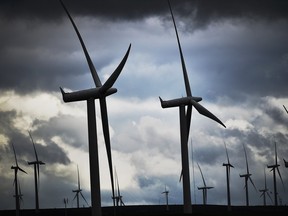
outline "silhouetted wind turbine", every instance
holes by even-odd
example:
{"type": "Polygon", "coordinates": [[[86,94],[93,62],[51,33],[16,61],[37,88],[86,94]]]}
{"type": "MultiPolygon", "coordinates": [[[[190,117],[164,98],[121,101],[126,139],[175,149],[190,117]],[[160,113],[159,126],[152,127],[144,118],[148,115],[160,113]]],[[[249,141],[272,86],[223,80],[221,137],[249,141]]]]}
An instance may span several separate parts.
{"type": "Polygon", "coordinates": [[[168,197],[169,192],[166,188],[166,184],[165,186],[165,190],[161,193],[164,194],[165,194],[166,205],[166,209],[168,212],[169,208],[169,204],[168,197]]]}
{"type": "Polygon", "coordinates": [[[106,82],[102,85],[95,68],[89,55],[85,45],[79,32],[73,20],[65,6],[61,0],[60,1],[72,24],[80,42],[86,58],[92,76],[96,87],[94,88],[68,93],[65,93],[63,89],[60,87],[64,102],[87,101],[88,129],[89,149],[90,171],[91,196],[92,206],[92,216],[101,215],[101,202],[100,189],[99,168],[97,138],[96,118],[95,107],[95,99],[99,99],[100,103],[101,116],[102,120],[102,125],[106,148],[108,160],[110,175],[113,198],[114,196],[114,185],[112,165],[112,161],[110,141],[108,118],[107,108],[106,101],[106,97],[117,92],[117,89],[112,87],[115,82],[120,74],[125,64],[129,54],[131,46],[131,43],[124,57],[118,66],[106,82]]]}
{"type": "Polygon", "coordinates": [[[249,179],[255,189],[257,192],[257,190],[251,178],[251,175],[253,174],[249,173],[249,169],[247,155],[246,150],[244,145],[243,143],[244,155],[245,153],[246,167],[246,174],[242,174],[242,176],[240,173],[240,177],[244,177],[245,181],[245,185],[246,199],[246,206],[249,206],[249,201],[248,186],[248,181],[249,179]]]}
{"type": "Polygon", "coordinates": [[[188,76],[182,51],[178,34],[173,14],[171,6],[169,0],[168,3],[172,18],[176,34],[178,46],[180,54],[181,61],[183,74],[184,78],[186,93],[186,97],[183,97],[166,101],[159,97],[161,104],[161,108],[179,107],[180,121],[180,127],[181,149],[182,162],[183,184],[183,191],[184,209],[184,213],[192,213],[191,198],[190,183],[189,168],[188,145],[188,140],[190,128],[192,111],[192,106],[194,106],[197,111],[201,114],[217,122],[225,127],[225,125],[215,116],[205,108],[197,102],[202,101],[202,97],[193,97],[191,91],[188,76]],[[186,111],[186,106],[188,107],[186,111]]]}
{"type": "Polygon", "coordinates": [[[34,172],[35,188],[35,210],[38,211],[39,209],[39,200],[38,189],[40,178],[40,173],[39,169],[40,165],[44,165],[45,163],[41,161],[39,161],[36,149],[35,144],[30,131],[28,131],[31,141],[32,142],[36,160],[31,162],[28,162],[29,165],[34,165],[34,172]]]}
{"type": "Polygon", "coordinates": [[[74,199],[73,197],[73,201],[76,197],[77,201],[77,208],[79,208],[79,193],[85,202],[86,202],[87,206],[89,206],[88,202],[87,201],[84,196],[83,196],[81,187],[80,186],[80,179],[78,166],[77,164],[77,168],[78,182],[78,188],[75,190],[73,190],[71,191],[76,193],[74,199]]]}
{"type": "Polygon", "coordinates": [[[203,196],[203,205],[206,205],[207,203],[207,197],[208,189],[211,189],[215,187],[207,186],[201,169],[201,168],[199,164],[197,162],[198,167],[200,171],[204,186],[202,187],[198,187],[198,190],[202,190],[203,196]]]}
{"type": "Polygon", "coordinates": [[[231,204],[230,189],[230,170],[231,166],[233,168],[235,167],[230,163],[227,149],[226,144],[224,141],[225,151],[226,151],[227,163],[223,163],[223,166],[227,167],[226,168],[226,173],[227,189],[227,201],[228,211],[232,210],[231,209],[231,204]]]}
{"type": "Polygon", "coordinates": [[[267,187],[266,179],[266,175],[265,168],[264,169],[264,189],[260,189],[259,192],[261,192],[260,198],[261,197],[263,196],[263,205],[266,206],[266,194],[267,194],[271,201],[272,202],[273,202],[271,197],[269,193],[267,192],[269,191],[267,187]]]}
{"type": "Polygon", "coordinates": [[[280,166],[277,161],[277,154],[276,141],[275,144],[275,164],[271,165],[267,165],[267,168],[271,168],[272,169],[269,171],[273,171],[273,175],[274,191],[274,202],[275,206],[278,206],[278,200],[277,198],[278,194],[277,190],[276,173],[276,169],[280,178],[284,189],[285,189],[283,181],[279,170],[279,166],[280,166]]]}
{"type": "Polygon", "coordinates": [[[20,212],[20,198],[18,184],[18,177],[17,179],[18,170],[27,174],[27,172],[23,170],[23,169],[19,167],[18,163],[15,149],[13,143],[11,141],[11,143],[13,149],[15,160],[16,166],[11,166],[11,169],[14,169],[14,173],[15,177],[14,179],[15,193],[16,209],[16,216],[19,216],[20,212]]]}
{"type": "Polygon", "coordinates": [[[116,206],[125,206],[125,205],[122,199],[122,194],[121,196],[120,190],[118,176],[116,171],[116,167],[115,170],[115,184],[114,188],[116,187],[117,189],[114,194],[115,194],[114,198],[113,196],[112,199],[116,200],[116,206]]]}

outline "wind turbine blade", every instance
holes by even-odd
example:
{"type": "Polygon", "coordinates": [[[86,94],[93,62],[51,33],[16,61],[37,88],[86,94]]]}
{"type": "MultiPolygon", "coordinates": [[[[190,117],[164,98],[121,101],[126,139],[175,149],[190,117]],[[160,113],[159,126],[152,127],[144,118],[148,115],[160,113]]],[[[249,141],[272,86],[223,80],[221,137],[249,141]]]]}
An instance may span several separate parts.
{"type": "Polygon", "coordinates": [[[246,164],[247,174],[249,174],[249,171],[248,162],[246,149],[243,143],[243,147],[245,156],[246,164]]]}
{"type": "Polygon", "coordinates": [[[183,169],[182,169],[180,174],[179,181],[180,182],[181,182],[183,175],[183,169]]]}
{"type": "Polygon", "coordinates": [[[189,135],[191,122],[192,110],[192,105],[188,105],[187,112],[186,111],[187,126],[187,141],[189,139],[189,135]]]}
{"type": "Polygon", "coordinates": [[[226,127],[218,118],[205,108],[197,102],[191,99],[191,102],[192,104],[199,113],[217,122],[222,125],[222,126],[226,128],[226,127]]]}
{"type": "Polygon", "coordinates": [[[77,191],[72,201],[74,201],[78,194],[78,193],[77,191]]]}
{"type": "Polygon", "coordinates": [[[205,188],[206,186],[206,185],[202,171],[198,163],[197,164],[198,166],[201,174],[204,186],[205,188]]]}
{"type": "Polygon", "coordinates": [[[253,186],[256,191],[257,191],[256,187],[250,176],[248,177],[253,186]]]}
{"type": "Polygon", "coordinates": [[[283,106],[284,108],[288,115],[288,111],[284,105],[283,106]]]}
{"type": "Polygon", "coordinates": [[[13,148],[14,156],[16,164],[16,167],[18,167],[17,156],[16,158],[16,153],[13,142],[11,142],[12,148],[13,148]]]}
{"type": "Polygon", "coordinates": [[[276,141],[275,143],[275,165],[278,165],[277,158],[277,152],[276,141]]]}
{"type": "Polygon", "coordinates": [[[19,170],[27,174],[27,172],[22,169],[23,168],[18,167],[19,170]]]}
{"type": "Polygon", "coordinates": [[[177,29],[174,17],[171,6],[170,1],[168,0],[168,3],[169,7],[173,22],[174,26],[177,39],[179,51],[180,52],[180,56],[181,60],[182,68],[184,79],[186,91],[187,96],[192,96],[191,90],[190,86],[187,72],[184,59],[179,38],[177,29]]]}
{"type": "Polygon", "coordinates": [[[288,163],[283,157],[284,164],[286,168],[288,167],[288,163]]]}
{"type": "Polygon", "coordinates": [[[78,182],[78,190],[80,190],[80,182],[79,169],[77,164],[77,168],[78,182]]]}
{"type": "Polygon", "coordinates": [[[115,197],[114,188],[113,170],[112,161],[111,151],[110,136],[109,131],[108,116],[107,112],[106,97],[98,99],[100,100],[101,117],[102,119],[102,125],[105,142],[107,154],[108,160],[109,169],[110,173],[110,177],[112,189],[112,196],[115,197]]]}
{"type": "Polygon", "coordinates": [[[270,199],[271,203],[273,203],[273,201],[269,193],[268,192],[267,190],[266,192],[267,194],[270,199]]]}
{"type": "Polygon", "coordinates": [[[30,131],[28,131],[31,141],[33,145],[34,152],[36,159],[37,163],[39,161],[38,158],[37,152],[35,146],[35,144],[30,131]]]}
{"type": "Polygon", "coordinates": [[[279,176],[284,189],[285,189],[284,183],[281,175],[279,169],[279,167],[276,167],[277,171],[279,176]]]}
{"type": "Polygon", "coordinates": [[[227,147],[225,141],[223,140],[226,153],[226,154],[228,165],[228,167],[230,163],[228,153],[227,147]]]}
{"type": "Polygon", "coordinates": [[[131,44],[130,43],[128,50],[127,50],[125,55],[122,60],[118,66],[112,74],[103,85],[100,89],[100,92],[105,93],[108,89],[112,87],[115,82],[120,74],[126,62],[130,52],[131,46],[131,44]]]}
{"type": "Polygon", "coordinates": [[[87,201],[83,195],[81,191],[80,190],[80,194],[84,201],[86,202],[87,206],[89,206],[89,205],[87,201]]]}
{"type": "Polygon", "coordinates": [[[76,25],[73,20],[69,12],[66,7],[62,1],[63,0],[59,0],[61,4],[69,18],[72,24],[80,42],[86,58],[91,73],[96,87],[101,87],[102,85],[95,68],[89,55],[85,45],[81,36],[78,30],[76,25]]]}

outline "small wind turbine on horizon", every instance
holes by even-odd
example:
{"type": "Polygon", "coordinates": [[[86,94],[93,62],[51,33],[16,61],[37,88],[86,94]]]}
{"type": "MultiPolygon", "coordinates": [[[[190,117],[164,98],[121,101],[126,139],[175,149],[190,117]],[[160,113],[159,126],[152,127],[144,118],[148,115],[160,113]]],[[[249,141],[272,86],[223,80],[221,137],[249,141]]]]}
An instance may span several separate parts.
{"type": "Polygon", "coordinates": [[[261,197],[263,196],[263,205],[266,206],[266,194],[267,194],[271,201],[273,203],[272,199],[269,193],[268,194],[269,189],[267,187],[266,176],[265,167],[264,170],[264,189],[260,189],[259,192],[261,192],[260,198],[261,197]]]}
{"type": "Polygon", "coordinates": [[[39,197],[38,188],[40,180],[40,171],[39,169],[40,165],[45,165],[45,163],[41,161],[39,161],[36,149],[35,144],[30,131],[28,131],[31,141],[32,142],[35,156],[36,161],[28,162],[28,165],[33,165],[34,167],[34,172],[35,190],[35,210],[38,211],[39,209],[39,197]]]}
{"type": "Polygon", "coordinates": [[[169,202],[168,198],[169,192],[166,187],[166,184],[165,186],[165,190],[161,193],[165,195],[166,207],[166,211],[169,211],[169,202]]]}
{"type": "Polygon", "coordinates": [[[72,190],[72,192],[76,193],[73,199],[74,201],[76,197],[77,203],[77,208],[79,208],[79,193],[85,202],[86,202],[87,206],[89,206],[88,202],[87,201],[82,193],[82,190],[80,184],[80,178],[78,164],[77,167],[77,173],[78,179],[77,177],[78,183],[78,188],[76,190],[72,190]]]}
{"type": "Polygon", "coordinates": [[[244,177],[245,182],[245,186],[243,187],[245,187],[246,201],[246,206],[249,206],[249,194],[248,185],[248,181],[249,179],[251,183],[255,189],[257,192],[257,190],[254,183],[253,182],[251,178],[251,174],[252,175],[249,171],[248,161],[247,157],[247,153],[244,145],[243,143],[244,155],[245,153],[246,167],[246,174],[242,174],[242,176],[240,173],[240,177],[244,177]]]}
{"type": "Polygon", "coordinates": [[[120,189],[118,177],[116,170],[116,167],[115,170],[115,184],[114,188],[116,187],[117,189],[114,194],[115,194],[115,196],[111,198],[114,200],[116,200],[116,204],[117,208],[119,206],[125,206],[124,201],[123,203],[121,192],[120,194],[120,189]]]}
{"type": "MultiPolygon", "coordinates": [[[[80,42],[88,64],[94,82],[96,87],[88,89],[67,93],[60,87],[64,103],[79,101],[86,101],[87,103],[88,136],[89,144],[89,158],[90,168],[91,200],[92,216],[102,216],[101,207],[101,197],[100,184],[99,167],[98,148],[97,133],[96,122],[95,99],[99,99],[103,133],[106,147],[109,168],[112,191],[112,196],[115,197],[114,190],[114,184],[113,173],[110,138],[107,107],[106,101],[106,97],[117,92],[117,89],[112,87],[114,84],[121,72],[125,64],[129,54],[131,46],[131,43],[125,55],[122,60],[118,66],[112,74],[102,86],[102,84],[84,43],[82,38],[70,14],[62,1],[60,0],[61,4],[69,18],[77,35],[80,42]]],[[[113,202],[113,206],[115,206],[115,202],[113,202]]]]}
{"type": "Polygon", "coordinates": [[[27,174],[27,172],[23,170],[23,169],[19,167],[18,163],[15,149],[13,144],[11,141],[11,143],[13,150],[16,166],[13,166],[12,164],[11,169],[15,170],[14,171],[14,174],[15,176],[13,184],[14,184],[15,188],[15,193],[14,197],[15,195],[16,211],[16,216],[19,216],[20,212],[20,199],[18,183],[18,179],[17,174],[18,176],[18,170],[20,170],[22,172],[27,174]]]}
{"type": "Polygon", "coordinates": [[[206,184],[203,173],[202,172],[200,165],[197,163],[199,170],[201,174],[202,179],[204,186],[202,187],[198,187],[198,190],[202,190],[203,198],[203,205],[206,205],[207,203],[208,190],[213,188],[215,187],[207,186],[206,184]]]}
{"type": "Polygon", "coordinates": [[[277,206],[278,206],[278,195],[277,188],[276,173],[276,169],[277,171],[279,176],[282,183],[284,189],[285,189],[283,181],[279,170],[279,166],[280,166],[277,161],[277,152],[276,141],[275,143],[275,164],[271,165],[267,165],[267,169],[268,168],[272,170],[269,170],[273,172],[273,177],[274,193],[274,205],[277,206]]]}
{"type": "Polygon", "coordinates": [[[234,167],[230,162],[227,149],[226,143],[224,141],[225,151],[226,151],[227,163],[223,163],[223,166],[227,167],[226,168],[226,173],[227,189],[227,201],[228,211],[232,210],[231,209],[231,203],[230,188],[230,170],[231,166],[233,169],[234,167]]]}
{"type": "Polygon", "coordinates": [[[161,107],[164,108],[179,107],[180,123],[180,130],[181,150],[182,170],[183,178],[182,183],[183,181],[183,193],[184,209],[184,213],[192,213],[192,208],[190,182],[189,166],[188,145],[188,141],[191,121],[192,111],[192,106],[194,106],[197,111],[201,114],[217,122],[223,126],[226,127],[218,118],[205,108],[198,103],[203,99],[200,97],[196,97],[192,96],[189,80],[182,51],[179,38],[175,21],[171,6],[169,0],[168,3],[176,35],[177,39],[178,47],[180,55],[183,74],[186,92],[186,97],[183,97],[166,101],[159,97],[161,103],[161,107]],[[187,110],[185,109],[187,105],[187,110]]]}

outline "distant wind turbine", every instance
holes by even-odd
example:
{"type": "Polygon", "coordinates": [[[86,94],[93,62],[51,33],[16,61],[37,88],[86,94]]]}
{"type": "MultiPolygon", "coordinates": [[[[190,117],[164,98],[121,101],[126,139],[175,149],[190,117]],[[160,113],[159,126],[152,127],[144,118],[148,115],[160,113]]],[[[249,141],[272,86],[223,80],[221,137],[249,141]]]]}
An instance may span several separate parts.
{"type": "Polygon", "coordinates": [[[117,88],[113,88],[113,85],[117,79],[121,72],[125,64],[129,54],[131,46],[131,43],[125,55],[119,65],[105,83],[102,85],[98,75],[94,66],[81,36],[73,20],[65,6],[63,2],[60,0],[60,2],[69,18],[72,24],[80,42],[88,64],[92,76],[96,87],[84,90],[68,93],[64,92],[64,90],[60,87],[64,102],[87,101],[87,108],[88,130],[89,149],[90,171],[91,196],[92,210],[92,216],[101,216],[101,201],[100,188],[99,165],[98,153],[97,138],[96,118],[95,107],[95,99],[99,99],[100,103],[100,108],[102,121],[102,125],[106,148],[107,153],[110,176],[112,191],[112,195],[114,198],[114,185],[113,174],[112,161],[110,139],[108,119],[107,106],[106,101],[106,97],[117,92],[117,88]]]}
{"type": "Polygon", "coordinates": [[[278,206],[278,201],[277,197],[278,195],[277,188],[276,173],[276,169],[280,178],[284,189],[285,189],[283,181],[279,170],[279,166],[280,166],[277,161],[277,154],[276,141],[275,143],[275,164],[271,165],[267,165],[267,168],[272,169],[269,171],[273,171],[273,175],[274,191],[274,202],[275,206],[278,206]]]}
{"type": "Polygon", "coordinates": [[[120,189],[118,177],[116,170],[116,167],[115,170],[115,184],[114,188],[116,187],[117,189],[114,194],[116,195],[113,198],[112,196],[113,200],[116,200],[116,206],[125,206],[124,201],[123,203],[121,192],[120,194],[120,189]]]}
{"type": "Polygon", "coordinates": [[[242,176],[240,173],[240,177],[244,177],[245,181],[245,185],[246,199],[246,206],[249,206],[249,201],[248,186],[248,181],[249,179],[255,189],[257,192],[257,190],[251,178],[251,175],[253,174],[249,173],[249,168],[248,163],[246,150],[244,144],[243,145],[244,151],[246,163],[246,174],[242,174],[242,176]]]}
{"type": "Polygon", "coordinates": [[[204,186],[202,187],[198,187],[198,190],[202,190],[203,196],[203,205],[206,205],[207,204],[207,200],[208,190],[213,188],[215,187],[207,186],[201,169],[201,168],[199,164],[197,162],[198,167],[200,171],[204,186]]]}
{"type": "Polygon", "coordinates": [[[76,193],[73,199],[73,201],[76,197],[77,201],[77,208],[79,208],[79,193],[85,202],[86,202],[87,206],[89,206],[88,202],[87,201],[84,196],[83,197],[82,190],[80,184],[80,179],[78,166],[77,164],[77,168],[78,184],[78,188],[76,190],[72,190],[72,192],[76,193]]]}
{"type": "Polygon", "coordinates": [[[23,169],[19,167],[18,163],[15,149],[13,143],[11,142],[12,147],[13,149],[15,160],[16,166],[11,166],[11,169],[14,169],[14,173],[15,177],[14,179],[15,193],[16,209],[16,216],[19,216],[20,212],[20,198],[18,184],[18,177],[17,179],[18,170],[27,174],[27,172],[23,170],[23,169]]]}
{"type": "Polygon", "coordinates": [[[231,166],[233,169],[234,167],[230,162],[227,149],[226,144],[224,141],[225,151],[226,151],[227,163],[223,163],[223,166],[227,167],[226,168],[226,173],[227,189],[227,201],[228,211],[232,210],[231,209],[231,204],[230,189],[230,170],[231,166]]]}
{"type": "Polygon", "coordinates": [[[30,131],[28,131],[31,141],[33,145],[33,147],[36,161],[28,162],[28,165],[34,165],[34,171],[35,189],[35,210],[38,211],[39,209],[39,200],[38,189],[40,178],[40,173],[39,169],[40,165],[45,165],[45,163],[41,161],[39,161],[36,149],[35,144],[30,131]]]}
{"type": "Polygon", "coordinates": [[[267,192],[269,191],[267,187],[266,179],[266,175],[265,168],[264,169],[264,189],[260,189],[259,192],[261,192],[260,198],[261,197],[263,196],[263,205],[266,206],[266,194],[267,194],[271,201],[272,202],[273,202],[271,197],[269,193],[267,192]]]}
{"type": "Polygon", "coordinates": [[[161,193],[165,195],[166,205],[166,210],[169,211],[169,203],[168,199],[169,191],[167,189],[165,184],[165,190],[161,193]]]}
{"type": "Polygon", "coordinates": [[[159,97],[161,104],[161,108],[179,107],[180,123],[180,128],[181,150],[182,163],[183,183],[183,193],[184,209],[184,213],[192,213],[191,197],[190,184],[189,168],[188,145],[188,141],[191,121],[192,109],[193,105],[197,111],[201,114],[217,122],[225,127],[225,125],[215,116],[205,108],[197,102],[202,101],[202,97],[193,97],[191,91],[188,76],[182,51],[178,34],[173,14],[171,6],[169,0],[168,3],[175,30],[181,61],[183,74],[184,78],[186,93],[186,97],[183,97],[166,101],[159,97]],[[186,111],[186,106],[188,107],[186,111]]]}

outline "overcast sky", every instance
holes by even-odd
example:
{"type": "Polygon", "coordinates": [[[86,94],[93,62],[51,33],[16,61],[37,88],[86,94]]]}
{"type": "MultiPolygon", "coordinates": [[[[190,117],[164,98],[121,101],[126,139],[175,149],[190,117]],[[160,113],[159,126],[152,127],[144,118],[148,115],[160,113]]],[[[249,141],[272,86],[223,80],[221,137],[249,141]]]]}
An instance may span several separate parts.
{"type": "MultiPolygon", "coordinates": [[[[193,95],[203,97],[201,104],[217,116],[226,125],[226,129],[193,110],[193,114],[189,142],[191,165],[190,173],[192,196],[192,203],[202,204],[202,192],[196,189],[204,184],[197,166],[192,168],[192,143],[194,164],[199,163],[208,186],[215,187],[208,191],[208,204],[226,204],[226,171],[222,164],[227,162],[224,146],[226,142],[231,164],[236,168],[231,169],[231,205],[245,205],[244,179],[238,176],[246,172],[243,143],[246,147],[249,166],[257,191],[249,184],[250,205],[262,205],[263,201],[258,190],[264,188],[264,169],[267,177],[267,185],[273,199],[272,172],[265,167],[274,163],[274,142],[277,146],[279,167],[287,191],[288,188],[288,168],[284,167],[283,158],[288,159],[288,115],[282,107],[288,104],[288,4],[286,0],[254,1],[217,0],[213,1],[187,1],[171,0],[193,95]]],[[[90,204],[90,188],[86,102],[63,103],[59,85],[69,91],[93,88],[94,84],[81,47],[73,28],[59,1],[11,0],[0,2],[0,75],[0,209],[15,209],[14,192],[14,173],[11,167],[15,162],[10,142],[14,143],[19,165],[29,174],[19,172],[18,177],[23,195],[22,208],[34,208],[34,180],[33,167],[26,162],[36,160],[28,133],[29,129],[35,141],[39,159],[47,164],[40,167],[40,208],[64,207],[63,198],[69,198],[69,206],[77,206],[72,191],[77,188],[77,165],[79,166],[82,192],[90,204]]],[[[119,91],[107,98],[113,162],[117,170],[123,200],[126,205],[139,204],[165,204],[165,197],[162,193],[166,186],[169,191],[169,203],[182,204],[182,183],[178,182],[181,171],[179,117],[178,108],[162,109],[158,97],[168,100],[186,95],[177,43],[169,8],[166,0],[150,1],[145,0],[71,1],[66,0],[65,3],[81,33],[102,83],[107,79],[121,61],[130,43],[132,44],[131,51],[125,66],[114,86],[119,91]]],[[[99,104],[96,100],[101,184],[102,207],[112,205],[111,190],[106,152],[103,137],[99,104]]],[[[278,192],[283,204],[288,204],[288,197],[277,175],[278,192]]],[[[86,203],[81,199],[81,206],[86,203]]]]}

